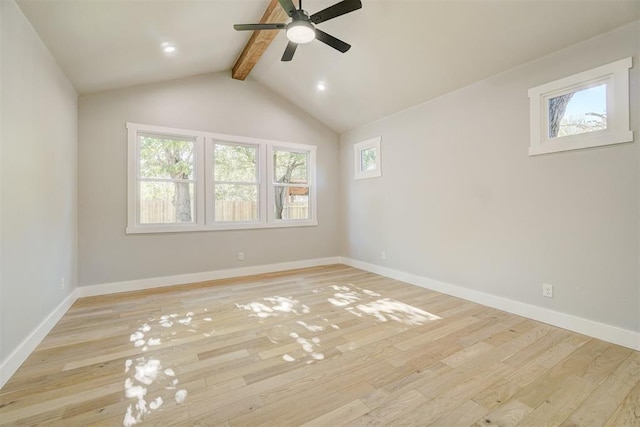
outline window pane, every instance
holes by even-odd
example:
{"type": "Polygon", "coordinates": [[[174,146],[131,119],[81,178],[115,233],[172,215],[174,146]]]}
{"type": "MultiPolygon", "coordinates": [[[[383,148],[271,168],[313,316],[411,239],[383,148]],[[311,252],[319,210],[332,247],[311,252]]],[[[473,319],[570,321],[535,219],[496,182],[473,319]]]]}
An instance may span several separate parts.
{"type": "Polygon", "coordinates": [[[376,166],[376,149],[373,147],[361,150],[361,171],[368,171],[375,170],[376,166]]]}
{"type": "Polygon", "coordinates": [[[215,160],[214,169],[214,178],[216,181],[237,182],[257,182],[257,168],[256,164],[257,156],[257,147],[250,147],[238,145],[234,145],[216,144],[214,156],[215,160]]]}
{"type": "Polygon", "coordinates": [[[194,141],[181,139],[158,136],[139,135],[139,178],[171,179],[178,180],[189,180],[193,179],[194,166],[194,141]]]}
{"type": "Polygon", "coordinates": [[[309,219],[309,187],[294,187],[274,186],[275,195],[274,211],[276,219],[294,220],[299,219],[309,219]]]}
{"type": "Polygon", "coordinates": [[[258,220],[258,185],[228,184],[217,184],[215,187],[215,221],[254,221],[258,220]]]}
{"type": "Polygon", "coordinates": [[[308,153],[301,153],[279,150],[274,150],[274,182],[287,183],[308,184],[308,153]]]}
{"type": "Polygon", "coordinates": [[[194,183],[154,182],[142,181],[140,184],[140,224],[167,223],[190,223],[194,222],[194,183]]]}
{"type": "Polygon", "coordinates": [[[568,136],[607,129],[606,85],[606,83],[598,86],[592,87],[549,99],[548,103],[549,113],[549,138],[568,136]]]}

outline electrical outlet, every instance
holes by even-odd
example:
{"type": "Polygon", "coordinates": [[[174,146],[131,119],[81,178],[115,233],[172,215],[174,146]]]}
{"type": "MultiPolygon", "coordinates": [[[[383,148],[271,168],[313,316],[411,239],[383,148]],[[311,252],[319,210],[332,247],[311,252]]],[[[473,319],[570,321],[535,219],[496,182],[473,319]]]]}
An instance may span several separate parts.
{"type": "Polygon", "coordinates": [[[542,287],[542,293],[544,297],[553,298],[553,285],[549,284],[543,284],[542,287]]]}
{"type": "Polygon", "coordinates": [[[60,289],[63,290],[64,290],[65,286],[65,279],[63,276],[60,280],[60,289]]]}
{"type": "Polygon", "coordinates": [[[243,261],[244,259],[244,253],[245,252],[241,251],[239,252],[238,253],[238,260],[243,261]]]}
{"type": "Polygon", "coordinates": [[[382,259],[380,260],[386,260],[386,251],[382,251],[381,254],[380,258],[382,259]]]}

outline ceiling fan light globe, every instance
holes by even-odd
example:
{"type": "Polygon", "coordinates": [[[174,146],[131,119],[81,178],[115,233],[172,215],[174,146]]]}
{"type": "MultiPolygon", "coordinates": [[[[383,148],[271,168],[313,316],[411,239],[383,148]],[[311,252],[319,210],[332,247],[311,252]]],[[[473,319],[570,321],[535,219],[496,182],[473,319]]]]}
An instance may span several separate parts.
{"type": "Polygon", "coordinates": [[[308,22],[304,21],[300,21],[296,22],[294,21],[287,26],[286,31],[287,38],[292,42],[299,44],[303,44],[308,43],[315,39],[316,34],[313,25],[308,22]]]}

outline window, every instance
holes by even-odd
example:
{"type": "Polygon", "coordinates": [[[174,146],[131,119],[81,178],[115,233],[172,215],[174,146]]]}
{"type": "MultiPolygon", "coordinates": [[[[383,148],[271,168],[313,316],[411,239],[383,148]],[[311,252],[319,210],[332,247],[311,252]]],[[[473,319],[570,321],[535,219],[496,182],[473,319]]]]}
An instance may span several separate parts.
{"type": "Polygon", "coordinates": [[[193,223],[195,219],[194,211],[195,199],[195,172],[194,155],[195,141],[189,138],[160,135],[152,135],[138,134],[138,153],[139,164],[137,180],[137,187],[139,198],[138,220],[140,224],[167,223],[193,223]]]}
{"type": "Polygon", "coordinates": [[[216,222],[233,221],[259,221],[259,176],[258,172],[259,146],[236,145],[227,143],[214,143],[214,185],[215,203],[214,210],[216,222]]]}
{"type": "Polygon", "coordinates": [[[278,147],[272,150],[272,164],[273,174],[272,178],[273,208],[274,221],[291,220],[306,220],[310,219],[309,153],[290,150],[278,147]]]}
{"type": "Polygon", "coordinates": [[[533,155],[628,142],[633,141],[633,135],[629,128],[629,87],[628,70],[632,65],[631,57],[533,88],[529,90],[530,106],[531,136],[529,154],[533,155]]]}
{"type": "Polygon", "coordinates": [[[128,123],[128,220],[127,233],[145,233],[317,225],[315,176],[316,146],[259,140],[250,138],[128,123]]]}
{"type": "Polygon", "coordinates": [[[354,147],[354,179],[361,179],[377,177],[381,177],[381,155],[380,146],[381,136],[355,144],[354,147]]]}

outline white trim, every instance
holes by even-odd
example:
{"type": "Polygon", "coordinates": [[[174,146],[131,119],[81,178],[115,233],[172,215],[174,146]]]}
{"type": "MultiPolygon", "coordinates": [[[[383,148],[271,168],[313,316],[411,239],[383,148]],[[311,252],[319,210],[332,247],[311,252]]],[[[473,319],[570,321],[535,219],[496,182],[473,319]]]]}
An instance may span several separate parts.
{"type": "Polygon", "coordinates": [[[629,126],[629,70],[632,66],[632,56],[611,63],[563,78],[529,89],[528,94],[530,101],[530,143],[529,156],[563,151],[624,143],[633,141],[633,134],[629,126]],[[607,128],[603,130],[567,136],[549,138],[548,101],[555,97],[589,88],[600,84],[606,84],[606,96],[607,128]]]}
{"type": "Polygon", "coordinates": [[[273,264],[269,264],[204,272],[152,278],[85,286],[78,287],[78,297],[84,297],[104,295],[117,293],[143,290],[185,284],[247,276],[304,268],[335,264],[340,264],[340,257],[328,257],[322,258],[305,260],[273,264]]]}
{"type": "Polygon", "coordinates": [[[340,263],[435,291],[467,300],[565,329],[632,349],[640,352],[640,332],[636,332],[556,311],[494,295],[435,280],[428,278],[341,256],[340,263]]]}
{"type": "Polygon", "coordinates": [[[0,388],[2,388],[11,377],[26,360],[44,338],[48,334],[67,311],[71,307],[78,297],[76,288],[17,346],[0,364],[0,388]]]}

